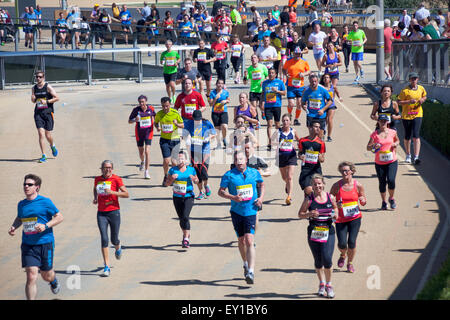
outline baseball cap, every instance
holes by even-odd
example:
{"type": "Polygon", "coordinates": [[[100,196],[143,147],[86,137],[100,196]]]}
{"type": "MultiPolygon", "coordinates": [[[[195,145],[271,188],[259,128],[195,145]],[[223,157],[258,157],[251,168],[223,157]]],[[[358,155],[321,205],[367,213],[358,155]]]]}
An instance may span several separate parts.
{"type": "Polygon", "coordinates": [[[379,114],[378,116],[378,120],[382,120],[389,121],[389,117],[385,114],[379,114]]]}
{"type": "Polygon", "coordinates": [[[415,78],[419,78],[419,74],[416,72],[410,72],[408,75],[408,79],[415,78]]]}
{"type": "Polygon", "coordinates": [[[193,119],[196,120],[201,120],[202,118],[202,112],[199,110],[195,110],[193,113],[193,119]]]}

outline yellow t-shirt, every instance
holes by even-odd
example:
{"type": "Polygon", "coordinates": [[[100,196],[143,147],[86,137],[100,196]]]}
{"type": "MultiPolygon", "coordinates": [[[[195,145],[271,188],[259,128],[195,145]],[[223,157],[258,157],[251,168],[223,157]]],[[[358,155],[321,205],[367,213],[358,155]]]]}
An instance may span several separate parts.
{"type": "MultiPolygon", "coordinates": [[[[418,88],[414,90],[410,88],[410,86],[405,87],[398,96],[398,100],[408,100],[412,99],[419,100],[427,95],[426,91],[423,86],[419,85],[418,84],[418,88]]],[[[423,117],[423,110],[421,105],[417,102],[414,104],[408,104],[402,105],[402,119],[407,120],[412,120],[418,117],[423,117]]]]}

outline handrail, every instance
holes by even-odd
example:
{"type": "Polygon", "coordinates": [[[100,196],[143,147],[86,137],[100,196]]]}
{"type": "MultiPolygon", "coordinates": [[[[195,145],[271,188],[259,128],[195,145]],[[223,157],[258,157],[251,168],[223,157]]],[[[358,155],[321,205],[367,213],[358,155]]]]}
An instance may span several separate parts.
{"type": "Polygon", "coordinates": [[[449,43],[450,45],[450,39],[434,39],[432,40],[412,41],[393,41],[392,44],[393,46],[410,45],[429,45],[438,44],[449,43]]]}

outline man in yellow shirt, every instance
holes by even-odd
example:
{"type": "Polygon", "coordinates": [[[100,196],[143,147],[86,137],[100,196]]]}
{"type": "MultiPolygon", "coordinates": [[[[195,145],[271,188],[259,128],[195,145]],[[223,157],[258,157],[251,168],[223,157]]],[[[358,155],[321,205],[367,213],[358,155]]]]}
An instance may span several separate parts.
{"type": "Polygon", "coordinates": [[[404,141],[406,156],[405,162],[408,163],[420,164],[419,156],[421,143],[419,134],[423,116],[422,104],[427,100],[427,93],[423,86],[418,85],[419,75],[415,72],[411,72],[408,76],[410,84],[402,90],[398,97],[398,104],[402,106],[402,120],[405,132],[404,141]],[[414,159],[411,158],[411,135],[413,139],[414,151],[414,159]]]}

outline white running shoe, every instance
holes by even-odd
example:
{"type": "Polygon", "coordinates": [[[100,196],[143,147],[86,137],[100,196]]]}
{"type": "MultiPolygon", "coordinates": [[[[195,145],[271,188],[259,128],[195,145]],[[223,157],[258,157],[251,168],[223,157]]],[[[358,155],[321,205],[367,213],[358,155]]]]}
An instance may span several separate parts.
{"type": "Polygon", "coordinates": [[[145,170],[144,178],[146,179],[150,179],[150,175],[148,171],[149,170],[145,170]]]}
{"type": "Polygon", "coordinates": [[[412,163],[411,155],[407,155],[405,161],[405,163],[412,163]]]}
{"type": "Polygon", "coordinates": [[[139,169],[139,171],[143,171],[144,169],[144,163],[143,160],[140,164],[139,169]]]}

